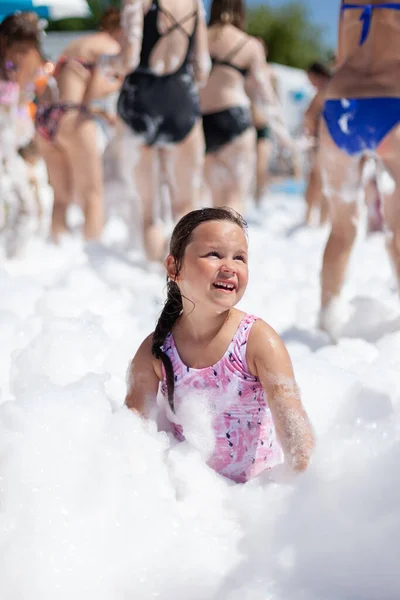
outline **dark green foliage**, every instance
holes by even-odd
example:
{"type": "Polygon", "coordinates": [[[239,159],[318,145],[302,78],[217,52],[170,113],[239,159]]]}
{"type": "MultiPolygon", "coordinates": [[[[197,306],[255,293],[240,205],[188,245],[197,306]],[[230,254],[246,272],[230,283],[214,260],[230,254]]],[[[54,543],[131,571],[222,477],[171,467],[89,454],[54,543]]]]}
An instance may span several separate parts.
{"type": "Polygon", "coordinates": [[[247,29],[249,34],[263,38],[268,47],[268,57],[269,61],[300,68],[305,68],[313,61],[327,58],[329,50],[322,41],[323,31],[312,23],[306,7],[300,2],[291,2],[279,8],[272,8],[265,5],[248,10],[247,29]]]}
{"type": "MultiPolygon", "coordinates": [[[[301,1],[293,1],[279,8],[273,8],[264,3],[260,7],[248,10],[247,30],[250,34],[264,39],[269,49],[268,55],[269,61],[305,69],[312,61],[323,61],[328,59],[330,50],[323,42],[323,30],[312,23],[309,13],[301,1]]],[[[48,30],[53,31],[67,30],[72,31],[93,30],[97,28],[97,24],[101,15],[107,7],[113,5],[120,6],[120,0],[87,0],[92,14],[90,18],[73,18],[50,22],[48,30]]]]}
{"type": "Polygon", "coordinates": [[[46,31],[87,31],[96,29],[97,24],[95,20],[89,17],[90,18],[68,18],[62,19],[55,21],[50,20],[48,26],[46,27],[46,31]]]}
{"type": "Polygon", "coordinates": [[[120,6],[120,0],[87,0],[92,16],[85,18],[68,18],[55,21],[50,21],[47,31],[87,31],[97,29],[98,23],[101,16],[106,9],[111,6],[120,6]]]}

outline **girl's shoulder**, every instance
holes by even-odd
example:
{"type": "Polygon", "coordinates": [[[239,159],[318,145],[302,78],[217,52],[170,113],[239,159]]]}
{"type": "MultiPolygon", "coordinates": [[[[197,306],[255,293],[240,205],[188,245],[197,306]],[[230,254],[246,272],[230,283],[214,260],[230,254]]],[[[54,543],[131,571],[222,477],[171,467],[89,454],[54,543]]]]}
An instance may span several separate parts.
{"type": "Polygon", "coordinates": [[[156,358],[152,352],[153,340],[153,331],[143,340],[138,349],[135,356],[135,360],[152,365],[154,371],[160,380],[162,380],[162,371],[161,360],[156,358]]]}
{"type": "Polygon", "coordinates": [[[249,342],[250,346],[254,345],[261,341],[262,342],[268,344],[275,344],[278,340],[283,343],[282,339],[272,326],[270,325],[264,320],[254,315],[248,314],[245,318],[250,318],[253,322],[249,336],[249,342]]]}
{"type": "Polygon", "coordinates": [[[287,353],[286,347],[282,339],[272,326],[262,319],[256,317],[249,333],[246,354],[247,362],[252,373],[256,365],[254,364],[259,360],[268,360],[268,358],[275,358],[280,355],[286,355],[287,353]]]}

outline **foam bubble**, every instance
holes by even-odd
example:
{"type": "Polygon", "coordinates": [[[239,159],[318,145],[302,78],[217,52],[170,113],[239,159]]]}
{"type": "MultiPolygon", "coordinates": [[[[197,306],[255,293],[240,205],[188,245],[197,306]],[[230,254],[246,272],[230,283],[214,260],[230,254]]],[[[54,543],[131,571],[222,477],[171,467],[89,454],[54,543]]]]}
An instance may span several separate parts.
{"type": "Polygon", "coordinates": [[[0,284],[0,391],[0,574],[2,598],[101,600],[137,598],[141,600],[266,600],[336,600],[340,598],[396,598],[400,586],[397,553],[400,522],[400,487],[397,474],[400,452],[398,373],[399,319],[398,301],[382,240],[377,233],[355,249],[346,294],[352,298],[346,323],[340,327],[336,346],[315,327],[319,305],[319,272],[326,231],[302,229],[303,199],[271,194],[259,227],[250,227],[250,287],[240,306],[269,321],[288,342],[303,402],[316,433],[317,446],[308,471],[296,477],[282,465],[244,485],[235,485],[212,471],[205,462],[213,443],[209,409],[199,396],[179,418],[184,422],[187,440],[179,444],[168,431],[158,431],[154,422],[143,420],[123,406],[126,367],[142,339],[152,331],[162,305],[165,282],[162,274],[143,268],[107,246],[94,245],[89,249],[75,240],[60,247],[38,246],[30,257],[12,264],[6,261],[0,284]]]}

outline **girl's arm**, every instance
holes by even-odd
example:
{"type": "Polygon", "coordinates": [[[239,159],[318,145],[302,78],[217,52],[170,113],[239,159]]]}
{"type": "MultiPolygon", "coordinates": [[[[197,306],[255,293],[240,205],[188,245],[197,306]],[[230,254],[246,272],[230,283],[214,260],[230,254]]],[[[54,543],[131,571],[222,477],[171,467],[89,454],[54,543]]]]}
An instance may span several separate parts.
{"type": "Polygon", "coordinates": [[[125,401],[126,406],[143,416],[147,416],[156,402],[159,384],[162,377],[161,366],[160,361],[156,360],[151,351],[153,333],[151,334],[142,343],[132,361],[128,370],[127,377],[127,393],[125,401]]]}
{"type": "Polygon", "coordinates": [[[269,82],[267,79],[265,69],[267,63],[266,62],[265,51],[261,43],[256,38],[251,38],[246,45],[251,53],[248,75],[249,75],[248,88],[251,96],[251,100],[262,105],[265,105],[271,102],[273,97],[273,91],[269,86],[269,82]]]}
{"type": "Polygon", "coordinates": [[[198,0],[198,22],[195,40],[195,50],[193,60],[193,64],[196,82],[200,88],[205,86],[207,82],[211,68],[211,61],[208,48],[208,38],[204,7],[202,0],[198,0]]]}
{"type": "Polygon", "coordinates": [[[254,323],[249,336],[247,352],[248,365],[251,373],[259,378],[267,395],[268,402],[272,415],[278,438],[284,451],[286,459],[294,471],[304,471],[308,465],[314,444],[314,435],[306,413],[302,405],[299,390],[296,383],[290,358],[285,345],[277,333],[265,321],[259,320],[254,323]]]}

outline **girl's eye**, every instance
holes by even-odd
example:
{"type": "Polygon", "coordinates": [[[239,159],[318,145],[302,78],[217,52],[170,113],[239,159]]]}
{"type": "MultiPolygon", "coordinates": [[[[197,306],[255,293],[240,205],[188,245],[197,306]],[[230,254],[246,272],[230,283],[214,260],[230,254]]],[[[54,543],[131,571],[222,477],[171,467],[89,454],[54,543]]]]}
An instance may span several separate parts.
{"type": "Polygon", "coordinates": [[[221,258],[221,255],[219,253],[215,251],[213,251],[209,252],[206,256],[208,257],[209,256],[218,257],[216,258],[221,258]]]}
{"type": "Polygon", "coordinates": [[[239,260],[245,263],[246,261],[246,260],[245,256],[242,255],[238,255],[237,257],[236,255],[234,259],[237,260],[239,260]]]}

